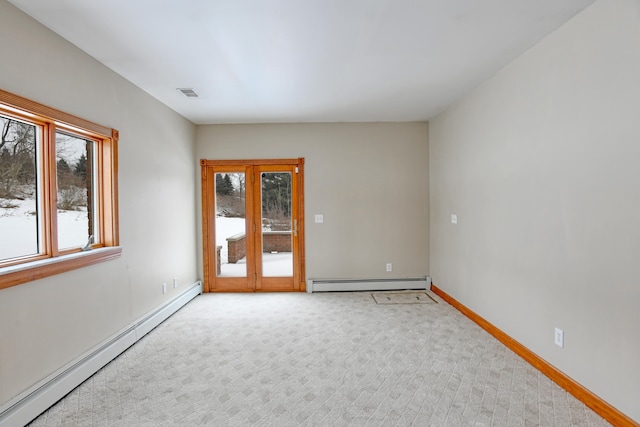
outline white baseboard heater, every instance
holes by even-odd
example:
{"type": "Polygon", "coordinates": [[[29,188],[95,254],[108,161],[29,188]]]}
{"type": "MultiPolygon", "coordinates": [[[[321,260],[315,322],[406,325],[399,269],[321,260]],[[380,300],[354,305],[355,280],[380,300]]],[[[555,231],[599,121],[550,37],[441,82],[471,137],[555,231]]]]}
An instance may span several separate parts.
{"type": "Polygon", "coordinates": [[[431,280],[428,275],[423,277],[401,278],[386,278],[382,279],[378,278],[364,279],[308,279],[306,288],[308,293],[317,292],[359,291],[373,291],[396,290],[421,289],[428,289],[431,284],[431,280]]]}
{"type": "Polygon", "coordinates": [[[26,425],[124,351],[202,292],[202,284],[199,280],[193,284],[184,292],[172,300],[133,323],[122,331],[93,349],[10,401],[5,407],[0,407],[0,427],[9,427],[26,425]]]}

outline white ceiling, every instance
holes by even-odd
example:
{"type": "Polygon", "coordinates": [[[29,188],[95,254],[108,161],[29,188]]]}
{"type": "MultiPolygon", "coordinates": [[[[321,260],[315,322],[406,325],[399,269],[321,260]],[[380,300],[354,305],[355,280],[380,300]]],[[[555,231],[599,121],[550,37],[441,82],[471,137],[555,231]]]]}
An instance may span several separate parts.
{"type": "Polygon", "coordinates": [[[431,118],[590,4],[592,0],[8,0],[13,4],[194,123],[405,121],[419,121],[431,118]],[[196,99],[184,97],[176,88],[192,88],[201,96],[196,99]]]}

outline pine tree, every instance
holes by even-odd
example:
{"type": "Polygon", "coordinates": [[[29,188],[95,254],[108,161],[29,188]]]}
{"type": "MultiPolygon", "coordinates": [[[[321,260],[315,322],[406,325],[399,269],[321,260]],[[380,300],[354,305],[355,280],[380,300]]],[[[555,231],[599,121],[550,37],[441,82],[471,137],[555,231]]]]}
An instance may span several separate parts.
{"type": "Polygon", "coordinates": [[[61,158],[57,163],[57,173],[58,189],[65,189],[72,185],[73,181],[73,174],[69,165],[65,159],[61,158]]]}
{"type": "Polygon", "coordinates": [[[264,215],[273,219],[285,217],[288,218],[291,214],[291,173],[286,173],[277,172],[275,173],[262,173],[262,206],[264,215]]]}
{"type": "Polygon", "coordinates": [[[70,172],[70,168],[67,162],[64,158],[61,158],[57,163],[57,170],[59,174],[70,172]]]}
{"type": "Polygon", "coordinates": [[[233,187],[231,179],[228,174],[216,174],[216,193],[219,195],[231,195],[233,192],[233,187]]]}
{"type": "Polygon", "coordinates": [[[76,176],[81,177],[83,182],[85,182],[87,178],[87,170],[88,166],[87,162],[87,158],[84,153],[83,153],[79,159],[74,167],[74,171],[73,171],[76,176]]]}

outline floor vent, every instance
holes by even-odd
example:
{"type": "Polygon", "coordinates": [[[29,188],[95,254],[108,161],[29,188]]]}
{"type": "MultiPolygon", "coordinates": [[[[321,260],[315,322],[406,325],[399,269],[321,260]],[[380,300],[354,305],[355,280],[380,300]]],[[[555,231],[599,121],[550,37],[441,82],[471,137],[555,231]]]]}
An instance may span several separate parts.
{"type": "Polygon", "coordinates": [[[432,304],[438,302],[426,292],[382,292],[380,293],[372,293],[371,295],[376,304],[383,305],[410,304],[432,304]]]}

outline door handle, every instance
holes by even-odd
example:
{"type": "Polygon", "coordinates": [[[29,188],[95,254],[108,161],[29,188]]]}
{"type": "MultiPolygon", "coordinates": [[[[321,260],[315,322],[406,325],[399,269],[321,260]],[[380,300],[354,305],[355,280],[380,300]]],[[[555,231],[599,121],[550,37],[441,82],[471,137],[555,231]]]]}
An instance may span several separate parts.
{"type": "Polygon", "coordinates": [[[294,219],[294,226],[293,233],[294,237],[297,237],[297,233],[298,223],[297,219],[294,219]]]}

